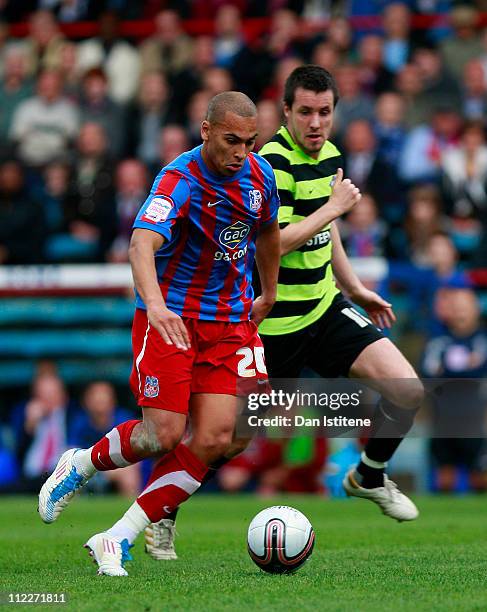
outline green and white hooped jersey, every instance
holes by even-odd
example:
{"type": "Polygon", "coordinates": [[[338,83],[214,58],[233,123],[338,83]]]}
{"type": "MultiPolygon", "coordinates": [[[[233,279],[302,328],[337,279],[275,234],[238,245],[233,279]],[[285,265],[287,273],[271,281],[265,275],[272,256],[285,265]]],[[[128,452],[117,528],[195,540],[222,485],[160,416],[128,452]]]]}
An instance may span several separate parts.
{"type": "MultiPolygon", "coordinates": [[[[331,265],[332,247],[330,224],[319,232],[305,244],[281,258],[276,303],[268,316],[259,327],[259,333],[266,335],[279,335],[294,332],[304,328],[318,320],[326,311],[339,291],[336,286],[331,265]]],[[[327,202],[332,190],[330,183],[341,164],[341,157],[337,148],[329,140],[324,144],[316,160],[302,151],[292,139],[286,127],[281,127],[276,134],[259,152],[271,165],[274,171],[281,202],[278,218],[281,229],[291,223],[299,222],[327,202]]]]}

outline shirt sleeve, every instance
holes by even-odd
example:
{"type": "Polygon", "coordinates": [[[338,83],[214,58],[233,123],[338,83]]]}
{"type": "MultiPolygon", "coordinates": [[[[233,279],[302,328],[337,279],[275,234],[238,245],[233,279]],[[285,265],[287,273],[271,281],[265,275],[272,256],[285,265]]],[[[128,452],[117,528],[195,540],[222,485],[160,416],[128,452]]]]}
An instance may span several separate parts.
{"type": "Polygon", "coordinates": [[[263,210],[263,213],[261,219],[261,225],[263,226],[267,225],[271,223],[278,217],[278,213],[280,206],[280,200],[275,179],[271,172],[271,182],[269,196],[267,200],[266,205],[263,210]]]}
{"type": "Polygon", "coordinates": [[[278,219],[280,227],[282,228],[289,224],[293,214],[295,202],[295,180],[291,173],[291,165],[288,159],[282,155],[276,153],[262,154],[262,156],[268,161],[272,168],[274,173],[280,205],[278,211],[278,219]]]}
{"type": "Polygon", "coordinates": [[[162,171],[156,178],[149,195],[142,206],[133,224],[133,228],[147,229],[162,234],[167,241],[171,240],[174,226],[179,218],[186,216],[190,197],[190,188],[187,180],[180,172],[170,171],[162,171]]]}

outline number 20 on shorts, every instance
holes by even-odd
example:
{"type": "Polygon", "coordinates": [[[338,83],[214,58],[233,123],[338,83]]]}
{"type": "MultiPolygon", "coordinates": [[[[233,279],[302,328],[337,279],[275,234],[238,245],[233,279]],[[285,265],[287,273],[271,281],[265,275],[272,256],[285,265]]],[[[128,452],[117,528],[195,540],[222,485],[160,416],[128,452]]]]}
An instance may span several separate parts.
{"type": "Polygon", "coordinates": [[[264,358],[264,348],[261,346],[257,346],[253,348],[247,347],[242,347],[236,351],[236,355],[241,355],[242,357],[238,363],[238,375],[241,377],[255,377],[257,371],[261,374],[267,374],[267,371],[264,358]],[[255,368],[250,366],[255,365],[255,368]]]}

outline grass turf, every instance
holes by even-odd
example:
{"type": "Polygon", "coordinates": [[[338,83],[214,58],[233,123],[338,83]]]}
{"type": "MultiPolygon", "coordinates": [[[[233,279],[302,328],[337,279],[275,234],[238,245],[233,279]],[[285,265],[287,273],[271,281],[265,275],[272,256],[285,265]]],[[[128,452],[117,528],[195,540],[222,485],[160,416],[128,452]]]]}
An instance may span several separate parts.
{"type": "Polygon", "coordinates": [[[265,500],[249,497],[197,496],[181,510],[178,522],[179,537],[177,543],[178,561],[156,562],[145,556],[141,537],[133,550],[135,560],[127,565],[130,576],[126,578],[98,577],[87,553],[81,546],[89,536],[110,526],[128,506],[127,502],[118,498],[81,497],[75,500],[55,524],[46,526],[38,518],[35,498],[0,498],[0,591],[31,592],[67,592],[69,600],[66,608],[76,610],[263,610],[398,611],[487,610],[486,568],[487,548],[486,500],[479,498],[421,498],[417,500],[421,513],[420,519],[410,524],[399,524],[381,515],[375,506],[363,500],[326,500],[314,497],[293,497],[265,500]],[[260,509],[278,502],[296,506],[308,516],[315,528],[317,539],[312,559],[294,576],[276,576],[265,574],[252,563],[246,552],[246,530],[251,519],[260,509]]]}

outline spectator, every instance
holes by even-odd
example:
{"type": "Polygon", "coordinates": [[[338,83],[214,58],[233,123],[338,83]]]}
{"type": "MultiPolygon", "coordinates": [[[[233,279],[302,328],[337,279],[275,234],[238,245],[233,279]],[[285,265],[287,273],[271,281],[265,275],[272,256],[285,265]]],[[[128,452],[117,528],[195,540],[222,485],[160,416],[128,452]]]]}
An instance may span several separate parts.
{"type": "Polygon", "coordinates": [[[457,80],[461,79],[466,63],[471,59],[481,56],[483,51],[482,42],[477,30],[478,12],[473,6],[468,6],[467,3],[453,7],[450,14],[450,21],[455,33],[447,37],[440,44],[441,51],[445,62],[457,80]]]}
{"type": "Polygon", "coordinates": [[[436,396],[433,412],[435,438],[431,440],[430,450],[435,473],[435,488],[441,492],[451,492],[458,489],[459,471],[466,471],[470,489],[477,492],[485,492],[487,488],[485,457],[485,403],[481,399],[480,382],[487,374],[487,335],[481,324],[479,303],[475,294],[471,289],[448,289],[447,294],[449,306],[446,312],[446,332],[428,342],[423,355],[423,373],[429,377],[447,379],[457,379],[450,384],[442,383],[442,393],[436,396]],[[477,381],[457,380],[473,378],[477,381]],[[480,437],[470,437],[475,434],[480,437]]]}
{"type": "Polygon", "coordinates": [[[458,82],[451,74],[444,64],[440,53],[432,47],[427,47],[423,46],[418,48],[414,53],[413,60],[418,68],[422,84],[422,88],[417,97],[416,102],[421,107],[425,109],[427,113],[425,119],[430,120],[433,109],[440,105],[456,108],[460,107],[460,90],[458,82]]]}
{"type": "Polygon", "coordinates": [[[339,139],[343,138],[346,129],[354,120],[361,119],[367,121],[372,121],[374,110],[373,103],[370,97],[362,93],[360,89],[359,70],[356,66],[349,64],[339,67],[336,71],[336,79],[340,96],[340,100],[335,110],[335,120],[334,118],[335,131],[339,139]]]}
{"type": "Polygon", "coordinates": [[[284,84],[288,77],[294,69],[302,65],[302,60],[298,59],[297,57],[291,56],[278,61],[274,68],[272,78],[263,92],[262,98],[269,99],[280,104],[283,98],[284,92],[284,84]]]}
{"type": "Polygon", "coordinates": [[[190,146],[198,146],[201,142],[201,122],[205,119],[209,102],[211,98],[211,94],[205,90],[198,90],[191,98],[189,102],[185,126],[185,129],[190,141],[190,146]]]}
{"type": "Polygon", "coordinates": [[[487,147],[484,124],[480,121],[470,121],[465,124],[459,145],[446,151],[443,156],[441,165],[442,175],[442,187],[447,210],[454,220],[454,236],[459,249],[466,254],[473,252],[479,244],[482,234],[487,232],[487,147]]]}
{"type": "Polygon", "coordinates": [[[402,179],[411,185],[418,182],[439,182],[440,177],[442,157],[447,150],[457,144],[461,125],[461,118],[455,108],[438,106],[433,111],[431,125],[423,124],[413,129],[407,136],[404,146],[399,166],[402,179]]]}
{"type": "Polygon", "coordinates": [[[82,89],[79,102],[80,120],[82,124],[91,122],[98,123],[103,127],[108,141],[109,154],[113,157],[117,158],[121,156],[125,149],[125,114],[123,108],[111,99],[108,92],[108,80],[104,72],[101,68],[92,68],[85,73],[82,80],[82,89]]]}
{"type": "MultiPolygon", "coordinates": [[[[65,161],[54,161],[47,165],[43,173],[43,183],[36,195],[39,202],[42,202],[44,212],[46,227],[48,235],[55,234],[63,230],[64,216],[65,210],[69,207],[71,168],[65,161]]],[[[48,260],[51,259],[49,255],[49,236],[46,247],[48,260]]]]}
{"type": "Polygon", "coordinates": [[[27,191],[23,168],[17,160],[7,159],[0,162],[0,264],[30,264],[39,263],[43,261],[44,221],[43,210],[39,204],[32,199],[27,191]]]}
{"type": "Polygon", "coordinates": [[[361,38],[358,44],[358,75],[363,93],[369,95],[379,95],[385,91],[389,91],[393,89],[394,73],[383,65],[383,47],[384,45],[383,38],[375,34],[368,34],[361,38]]]}
{"type": "Polygon", "coordinates": [[[392,92],[387,92],[382,94],[377,98],[375,108],[375,121],[373,126],[377,144],[377,150],[372,175],[369,179],[369,187],[380,206],[380,213],[384,220],[391,226],[397,226],[403,222],[406,205],[405,191],[403,182],[400,177],[399,164],[407,133],[404,126],[405,108],[403,97],[399,94],[392,92]]]}
{"type": "Polygon", "coordinates": [[[258,152],[262,146],[268,142],[278,130],[281,124],[281,118],[279,108],[277,104],[271,100],[262,100],[257,103],[257,126],[258,134],[255,144],[254,151],[258,152]]]}
{"type": "Polygon", "coordinates": [[[428,185],[424,185],[413,188],[409,194],[409,206],[404,226],[408,243],[406,251],[409,260],[418,267],[427,267],[429,264],[428,253],[428,249],[431,237],[437,233],[446,230],[446,220],[442,213],[441,201],[438,190],[434,186],[428,185]]]}
{"type": "Polygon", "coordinates": [[[158,143],[160,129],[165,125],[174,121],[176,113],[172,110],[169,98],[169,86],[162,71],[143,74],[137,101],[131,111],[129,126],[131,134],[130,153],[134,154],[149,166],[157,162],[158,158],[158,143]]]}
{"type": "Polygon", "coordinates": [[[4,147],[7,140],[10,128],[14,114],[19,104],[33,95],[34,88],[31,80],[27,78],[27,58],[24,50],[20,47],[11,47],[5,55],[3,70],[3,77],[0,87],[0,146],[4,147]]]}
{"type": "Polygon", "coordinates": [[[472,120],[484,120],[487,115],[487,78],[481,59],[471,59],[465,64],[464,71],[462,78],[462,107],[464,118],[472,120]]]}
{"type": "Polygon", "coordinates": [[[140,65],[139,56],[137,50],[119,36],[119,19],[114,11],[106,11],[99,17],[99,36],[79,43],[78,58],[79,68],[83,73],[92,68],[102,68],[108,79],[110,96],[116,103],[123,104],[129,103],[134,97],[136,93],[139,79],[140,65]]]}
{"type": "Polygon", "coordinates": [[[52,13],[46,10],[38,10],[30,15],[28,20],[29,36],[24,40],[23,44],[26,50],[28,66],[27,71],[30,76],[36,76],[41,70],[59,70],[60,64],[61,50],[65,40],[52,13]]]}
{"type": "Polygon", "coordinates": [[[81,72],[78,59],[78,45],[71,41],[64,41],[64,42],[60,50],[59,67],[58,69],[62,79],[66,96],[72,100],[77,100],[79,96],[79,92],[81,79],[81,72]]]}
{"type": "Polygon", "coordinates": [[[151,172],[151,174],[157,174],[161,168],[172,162],[173,160],[184,152],[188,150],[189,146],[188,137],[184,128],[178,125],[170,124],[161,129],[159,137],[159,159],[157,165],[151,172]]]}
{"type": "Polygon", "coordinates": [[[215,65],[214,42],[213,38],[209,36],[199,36],[194,40],[192,48],[192,58],[190,66],[172,78],[172,106],[174,110],[174,118],[180,123],[184,123],[186,119],[186,113],[189,99],[199,90],[203,87],[204,76],[207,70],[215,65]]]}
{"type": "MultiPolygon", "coordinates": [[[[132,414],[128,411],[117,406],[117,401],[114,387],[107,381],[96,381],[88,385],[84,391],[82,398],[82,406],[84,410],[77,415],[73,422],[71,434],[71,445],[83,448],[89,448],[102,437],[103,433],[132,418],[132,414]]],[[[114,486],[117,491],[123,495],[133,497],[140,492],[141,482],[140,464],[135,464],[128,467],[108,472],[100,472],[90,483],[91,490],[106,491],[110,486],[114,486]]]]}
{"type": "Polygon", "coordinates": [[[77,142],[77,156],[73,170],[71,193],[65,213],[64,229],[66,234],[59,235],[55,244],[51,241],[52,257],[59,260],[103,261],[105,254],[114,238],[116,230],[114,222],[115,210],[112,170],[113,164],[108,154],[106,136],[102,126],[96,123],[86,123],[81,127],[77,142]]]}
{"type": "Polygon", "coordinates": [[[55,373],[39,374],[33,382],[31,395],[28,401],[16,407],[12,414],[12,427],[17,444],[17,459],[22,468],[22,479],[18,486],[19,490],[37,492],[42,483],[44,475],[55,467],[58,457],[67,449],[68,433],[68,426],[71,420],[73,412],[73,406],[70,402],[68,394],[63,382],[55,373]]]}
{"type": "Polygon", "coordinates": [[[217,66],[231,70],[235,59],[241,51],[245,44],[243,35],[241,18],[239,9],[235,6],[231,4],[223,4],[217,11],[215,19],[215,60],[217,66]]]}
{"type": "Polygon", "coordinates": [[[202,76],[202,88],[209,92],[212,97],[216,95],[233,89],[233,83],[231,75],[228,70],[214,66],[215,67],[208,67],[204,72],[202,76]]]}
{"type": "Polygon", "coordinates": [[[415,63],[410,63],[403,66],[396,76],[395,85],[395,89],[400,93],[403,98],[405,106],[405,124],[407,128],[413,128],[426,122],[431,112],[427,102],[420,95],[423,90],[423,85],[419,68],[415,63]]]}
{"type": "Polygon", "coordinates": [[[128,262],[128,248],[134,219],[141,205],[145,200],[147,196],[147,172],[146,168],[139,160],[133,159],[127,159],[119,163],[117,167],[115,179],[115,199],[117,218],[117,235],[109,251],[109,261],[116,263],[124,262],[128,262]]]}
{"type": "Polygon", "coordinates": [[[21,160],[29,166],[36,168],[41,167],[53,160],[67,155],[71,143],[77,132],[79,124],[78,112],[72,103],[63,97],[61,77],[57,71],[47,70],[39,75],[36,86],[37,92],[36,96],[24,100],[17,108],[14,114],[9,138],[18,146],[18,153],[21,160]]]}
{"type": "Polygon", "coordinates": [[[371,174],[376,157],[376,140],[370,123],[364,119],[357,119],[349,123],[345,132],[343,152],[344,156],[344,166],[345,176],[350,179],[357,187],[363,191],[370,185],[369,178],[371,174]]]}
{"type": "Polygon", "coordinates": [[[448,201],[448,210],[457,218],[471,218],[482,219],[487,227],[487,148],[484,124],[480,121],[469,121],[463,127],[461,138],[458,145],[445,151],[441,161],[441,167],[443,174],[443,180],[444,194],[448,201]]]}
{"type": "Polygon", "coordinates": [[[393,2],[385,7],[383,13],[384,44],[383,49],[383,63],[386,69],[395,74],[399,72],[403,66],[409,62],[412,52],[413,46],[411,40],[411,13],[406,3],[400,2],[393,2]]]}
{"type": "Polygon", "coordinates": [[[328,41],[322,41],[314,47],[311,58],[311,63],[318,65],[327,70],[333,73],[339,64],[340,57],[338,51],[332,43],[328,41]]]}
{"type": "Polygon", "coordinates": [[[299,20],[297,16],[293,11],[286,8],[280,8],[272,13],[270,28],[266,44],[266,50],[273,64],[274,63],[288,56],[298,57],[302,55],[302,49],[298,43],[299,27],[299,20]]]}
{"type": "Polygon", "coordinates": [[[339,56],[339,63],[348,63],[352,61],[352,45],[353,39],[351,26],[347,18],[338,15],[332,17],[329,21],[326,35],[326,39],[335,49],[339,56]]]}
{"type": "Polygon", "coordinates": [[[426,250],[427,264],[433,268],[436,279],[434,283],[435,289],[440,286],[446,286],[460,280],[466,287],[467,281],[463,274],[457,269],[459,254],[450,236],[445,232],[438,231],[432,234],[428,241],[426,250]]]}
{"type": "Polygon", "coordinates": [[[377,206],[373,198],[370,194],[364,193],[358,205],[353,208],[347,216],[345,221],[340,225],[340,233],[343,237],[347,252],[350,257],[364,257],[383,256],[385,238],[387,233],[387,226],[378,216],[378,211],[377,206]]]}
{"type": "Polygon", "coordinates": [[[140,55],[141,63],[144,72],[164,71],[171,85],[175,77],[191,66],[192,56],[192,41],[184,32],[177,11],[167,9],[160,12],[155,19],[156,33],[143,42],[140,48],[140,55]]]}

